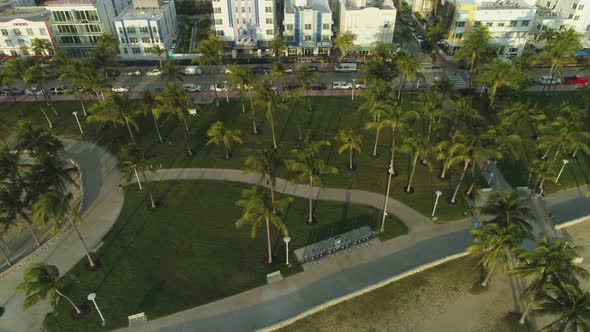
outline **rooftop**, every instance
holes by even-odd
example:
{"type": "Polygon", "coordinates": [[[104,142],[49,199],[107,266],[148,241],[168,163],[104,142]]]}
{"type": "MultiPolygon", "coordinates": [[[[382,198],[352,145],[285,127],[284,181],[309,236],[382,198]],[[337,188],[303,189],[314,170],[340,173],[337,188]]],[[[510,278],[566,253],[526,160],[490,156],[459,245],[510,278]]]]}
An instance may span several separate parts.
{"type": "Polygon", "coordinates": [[[358,10],[373,7],[381,9],[395,9],[394,5],[392,0],[343,0],[345,4],[347,10],[358,10]]]}
{"type": "Polygon", "coordinates": [[[93,5],[98,1],[96,0],[44,0],[46,1],[42,1],[42,5],[48,6],[77,5],[93,5]]]}
{"type": "Polygon", "coordinates": [[[158,9],[134,9],[129,7],[122,12],[114,21],[129,20],[146,20],[152,18],[156,19],[161,17],[169,5],[170,7],[170,2],[166,2],[158,9]]]}
{"type": "Polygon", "coordinates": [[[482,1],[483,0],[458,0],[458,2],[462,4],[470,5],[477,4],[477,9],[482,10],[487,10],[510,9],[531,9],[535,7],[524,1],[520,0],[511,0],[513,1],[508,0],[490,1],[486,0],[482,1]]]}
{"type": "Polygon", "coordinates": [[[304,9],[309,9],[317,11],[324,13],[330,13],[331,11],[328,0],[285,0],[285,11],[288,13],[293,13],[297,11],[306,10],[304,9]],[[305,4],[302,6],[300,5],[305,4]]]}
{"type": "Polygon", "coordinates": [[[559,14],[551,9],[550,8],[537,6],[537,13],[536,11],[537,16],[542,17],[561,17],[559,14]]]}
{"type": "Polygon", "coordinates": [[[10,8],[0,11],[0,22],[5,22],[10,21],[16,19],[23,19],[33,21],[41,21],[48,20],[51,16],[50,12],[44,8],[36,7],[13,7],[15,8],[10,8]]]}

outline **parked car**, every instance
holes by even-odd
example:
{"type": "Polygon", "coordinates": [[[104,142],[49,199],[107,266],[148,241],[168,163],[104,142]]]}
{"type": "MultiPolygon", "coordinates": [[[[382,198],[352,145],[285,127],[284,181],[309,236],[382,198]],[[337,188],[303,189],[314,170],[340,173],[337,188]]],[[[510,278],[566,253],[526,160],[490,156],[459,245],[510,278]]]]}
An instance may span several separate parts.
{"type": "Polygon", "coordinates": [[[291,67],[289,67],[285,69],[284,72],[287,73],[293,73],[293,68],[291,67]]]}
{"type": "Polygon", "coordinates": [[[25,90],[21,88],[12,88],[12,94],[15,95],[23,95],[25,94],[25,90]]]}
{"type": "Polygon", "coordinates": [[[262,74],[266,75],[269,74],[270,70],[271,69],[262,66],[252,67],[252,73],[257,74],[262,74]]]}
{"type": "Polygon", "coordinates": [[[56,95],[63,95],[66,91],[68,87],[66,86],[68,85],[61,85],[63,86],[54,87],[50,89],[50,93],[56,95]]]}
{"type": "Polygon", "coordinates": [[[218,83],[215,85],[211,85],[209,89],[209,91],[213,91],[222,92],[228,91],[228,88],[226,83],[218,83]]]}
{"type": "Polygon", "coordinates": [[[118,70],[114,69],[107,69],[105,72],[108,77],[116,77],[120,75],[122,73],[118,70]]]}
{"type": "Polygon", "coordinates": [[[358,68],[357,64],[355,63],[341,63],[336,66],[335,66],[334,70],[337,72],[356,72],[358,68]]]}
{"type": "Polygon", "coordinates": [[[26,92],[22,89],[18,88],[10,88],[7,87],[0,89],[0,94],[5,95],[21,95],[25,93],[26,92]]]}
{"type": "Polygon", "coordinates": [[[129,90],[128,86],[115,86],[111,88],[111,91],[114,93],[128,93],[129,91],[129,90]]]}
{"type": "Polygon", "coordinates": [[[574,75],[576,76],[565,77],[565,81],[570,84],[577,85],[581,84],[585,84],[589,82],[590,80],[590,79],[581,75],[574,75]]]}
{"type": "Polygon", "coordinates": [[[334,81],[332,84],[332,89],[337,90],[343,90],[352,89],[352,83],[347,82],[343,81],[334,81]]]}
{"type": "Polygon", "coordinates": [[[44,89],[43,88],[31,87],[30,89],[26,89],[25,92],[26,95],[43,95],[46,93],[44,89]]]}
{"type": "Polygon", "coordinates": [[[327,89],[327,85],[325,83],[321,82],[313,82],[308,85],[309,90],[325,90],[327,89]]]}
{"type": "Polygon", "coordinates": [[[202,73],[201,67],[200,69],[199,66],[186,66],[185,68],[184,66],[182,73],[187,76],[201,75],[202,73]]]}
{"type": "Polygon", "coordinates": [[[543,85],[557,85],[561,84],[561,80],[557,77],[546,76],[542,76],[539,80],[539,83],[543,85]]]}
{"type": "Polygon", "coordinates": [[[135,69],[127,71],[122,74],[125,77],[135,77],[142,76],[142,72],[141,71],[137,69],[135,69]]]}
{"type": "Polygon", "coordinates": [[[183,84],[183,89],[188,92],[198,92],[202,91],[202,90],[201,86],[196,84],[190,83],[187,83],[183,84]]]}
{"type": "Polygon", "coordinates": [[[365,84],[364,82],[360,83],[359,82],[355,82],[354,84],[354,88],[357,89],[363,89],[365,88],[365,84]]]}
{"type": "Polygon", "coordinates": [[[307,65],[307,70],[311,72],[314,72],[319,71],[319,67],[315,65],[309,65],[308,67],[307,65]]]}
{"type": "Polygon", "coordinates": [[[0,94],[5,95],[12,95],[13,93],[12,94],[12,89],[10,88],[5,87],[0,89],[0,94]]]}
{"type": "Polygon", "coordinates": [[[287,82],[283,84],[283,90],[288,91],[295,90],[302,86],[301,85],[295,82],[287,82]]]}
{"type": "Polygon", "coordinates": [[[161,69],[157,68],[151,70],[147,72],[146,71],[146,76],[151,77],[156,77],[162,75],[163,71],[161,69]]]}

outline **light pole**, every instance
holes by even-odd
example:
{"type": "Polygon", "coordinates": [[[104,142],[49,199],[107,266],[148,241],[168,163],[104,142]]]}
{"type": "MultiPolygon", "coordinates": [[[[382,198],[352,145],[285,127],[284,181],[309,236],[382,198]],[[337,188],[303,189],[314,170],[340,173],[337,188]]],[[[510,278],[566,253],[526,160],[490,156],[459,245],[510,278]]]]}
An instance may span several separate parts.
{"type": "Polygon", "coordinates": [[[224,86],[226,89],[226,102],[229,102],[229,90],[228,81],[223,81],[224,85],[224,86]]]}
{"type": "Polygon", "coordinates": [[[83,130],[81,126],[81,124],[77,115],[77,111],[75,111],[71,113],[74,115],[74,116],[78,125],[79,129],[81,133],[82,134],[83,134],[83,130]]]}
{"type": "Polygon", "coordinates": [[[387,210],[388,200],[391,183],[392,176],[394,172],[393,165],[391,162],[388,171],[388,177],[389,175],[388,181],[387,190],[384,203],[383,214],[382,223],[381,227],[380,232],[384,232],[384,226],[387,214],[387,210]]]}
{"type": "Polygon", "coordinates": [[[352,96],[351,100],[354,101],[355,89],[355,85],[356,79],[353,78],[352,81],[352,96]]]}
{"type": "Polygon", "coordinates": [[[286,265],[290,267],[289,260],[289,243],[291,240],[289,236],[285,236],[283,239],[286,245],[286,265]]]}
{"type": "Polygon", "coordinates": [[[432,214],[433,219],[436,211],[436,210],[439,199],[439,198],[442,194],[442,192],[440,191],[436,191],[435,194],[436,196],[434,205],[432,213],[432,214]]]}
{"type": "Polygon", "coordinates": [[[495,175],[493,172],[490,172],[488,176],[489,177],[488,181],[488,185],[490,185],[495,175]]]}
{"type": "Polygon", "coordinates": [[[90,293],[87,297],[88,300],[93,302],[96,309],[99,314],[100,317],[102,322],[101,325],[104,327],[106,324],[106,322],[95,300],[96,296],[96,294],[94,293],[90,293]]]}
{"type": "Polygon", "coordinates": [[[565,159],[563,159],[562,162],[562,166],[556,178],[555,183],[557,184],[563,171],[565,167],[569,162],[569,160],[565,159]]]}

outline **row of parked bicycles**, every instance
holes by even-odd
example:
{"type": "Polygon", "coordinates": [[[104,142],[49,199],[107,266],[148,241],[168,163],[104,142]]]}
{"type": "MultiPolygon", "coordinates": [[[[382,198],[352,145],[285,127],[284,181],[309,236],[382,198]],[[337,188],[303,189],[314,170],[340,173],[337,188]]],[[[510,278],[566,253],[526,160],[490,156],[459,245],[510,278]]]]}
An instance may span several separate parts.
{"type": "Polygon", "coordinates": [[[336,256],[341,253],[349,253],[355,248],[365,248],[369,246],[378,243],[376,238],[378,234],[377,232],[372,232],[372,233],[357,239],[349,241],[336,244],[332,247],[316,252],[312,251],[309,255],[305,255],[302,260],[301,263],[313,262],[317,263],[325,259],[336,256]]]}

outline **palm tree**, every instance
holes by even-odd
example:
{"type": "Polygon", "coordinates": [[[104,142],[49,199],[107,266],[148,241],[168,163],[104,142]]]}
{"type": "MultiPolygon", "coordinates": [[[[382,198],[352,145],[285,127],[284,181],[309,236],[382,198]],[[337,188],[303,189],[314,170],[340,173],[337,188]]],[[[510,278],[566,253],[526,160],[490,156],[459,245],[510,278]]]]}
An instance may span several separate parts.
{"type": "Polygon", "coordinates": [[[380,136],[381,130],[385,128],[393,128],[395,123],[391,116],[391,113],[384,113],[381,120],[367,123],[362,127],[367,130],[375,129],[376,133],[374,146],[372,154],[373,157],[377,157],[377,149],[380,136]]]}
{"type": "Polygon", "coordinates": [[[15,181],[17,177],[19,177],[22,170],[19,155],[13,152],[6,140],[0,140],[0,183],[6,180],[11,181],[15,181]]]}
{"type": "Polygon", "coordinates": [[[18,180],[0,186],[0,217],[15,220],[17,216],[21,217],[28,229],[32,235],[34,240],[39,248],[41,244],[32,226],[33,222],[27,213],[30,209],[29,201],[26,198],[27,195],[25,185],[22,180],[18,180]]]}
{"type": "Polygon", "coordinates": [[[341,32],[334,40],[334,49],[338,49],[340,53],[340,58],[339,56],[340,62],[342,59],[347,53],[351,51],[354,45],[354,36],[351,34],[347,32],[343,33],[341,32]]]}
{"type": "Polygon", "coordinates": [[[108,77],[108,67],[112,66],[116,64],[116,56],[118,52],[118,43],[116,38],[111,34],[104,34],[98,38],[97,46],[88,51],[86,55],[89,59],[89,62],[93,65],[97,72],[101,72],[106,77],[108,77]]]}
{"type": "Polygon", "coordinates": [[[420,63],[415,59],[417,58],[405,53],[400,56],[398,56],[395,62],[398,70],[401,76],[400,81],[400,85],[398,89],[398,98],[402,103],[401,94],[402,89],[406,87],[405,86],[407,82],[414,79],[418,79],[424,76],[420,73],[421,67],[420,63]]]}
{"type": "Polygon", "coordinates": [[[173,62],[168,60],[161,66],[162,72],[162,76],[167,78],[165,83],[169,83],[171,82],[175,84],[179,81],[183,82],[183,80],[180,68],[173,63],[173,62]]]}
{"type": "Polygon", "coordinates": [[[127,94],[123,95],[117,95],[113,94],[106,99],[93,104],[90,110],[92,114],[87,118],[88,122],[95,122],[102,123],[114,126],[125,124],[129,135],[133,142],[136,142],[132,129],[139,130],[138,126],[135,120],[138,110],[127,94]]]}
{"type": "MultiPolygon", "coordinates": [[[[547,118],[547,116],[542,108],[519,102],[516,102],[504,109],[502,113],[503,117],[502,121],[508,124],[510,124],[516,127],[525,126],[529,126],[533,135],[533,139],[537,139],[539,135],[539,127],[547,118]]],[[[520,130],[521,134],[524,131],[520,130]]],[[[526,137],[520,137],[524,139],[526,137]]]]}
{"type": "Polygon", "coordinates": [[[408,29],[403,28],[401,31],[400,36],[400,47],[402,48],[404,47],[404,43],[411,41],[413,39],[412,32],[408,29]]]}
{"type": "Polygon", "coordinates": [[[424,161],[429,168],[432,168],[429,161],[432,154],[432,148],[430,144],[424,137],[420,136],[410,136],[405,139],[401,148],[401,150],[408,153],[412,156],[412,160],[411,165],[412,169],[410,175],[408,179],[408,183],[404,190],[407,193],[413,193],[414,191],[412,185],[413,180],[417,164],[419,160],[424,161]]]}
{"type": "Polygon", "coordinates": [[[520,229],[523,234],[528,234],[533,230],[530,221],[535,219],[527,205],[528,200],[528,196],[524,193],[513,190],[509,190],[501,193],[496,192],[492,192],[481,210],[483,214],[493,215],[495,217],[486,223],[496,223],[503,227],[514,224],[520,229]]]}
{"type": "Polygon", "coordinates": [[[349,170],[354,170],[353,159],[353,153],[355,150],[360,153],[361,151],[362,135],[355,133],[351,127],[346,129],[341,129],[336,136],[335,139],[344,144],[339,147],[338,152],[340,154],[349,149],[349,167],[348,165],[349,170]]]}
{"type": "Polygon", "coordinates": [[[461,46],[454,56],[455,61],[464,61],[469,65],[470,71],[469,87],[471,87],[474,70],[484,55],[488,50],[491,36],[486,26],[480,25],[473,30],[467,39],[463,41],[461,46]]]}
{"type": "Polygon", "coordinates": [[[506,267],[510,257],[510,252],[516,248],[521,244],[523,237],[521,229],[515,224],[504,226],[494,223],[485,223],[482,227],[471,230],[474,237],[474,244],[467,248],[468,251],[480,257],[476,266],[482,266],[486,268],[488,272],[486,277],[481,284],[483,287],[487,286],[497,264],[500,263],[506,267]]]}
{"type": "Polygon", "coordinates": [[[197,107],[197,105],[193,105],[182,87],[172,83],[169,83],[166,87],[161,95],[156,96],[156,106],[154,110],[157,116],[163,113],[175,114],[178,118],[178,119],[184,123],[185,130],[184,131],[185,145],[189,156],[193,156],[193,153],[189,143],[188,136],[189,127],[186,118],[189,107],[197,107]]]}
{"type": "MultiPolygon", "coordinates": [[[[550,66],[549,76],[552,78],[562,76],[563,72],[563,65],[575,57],[575,52],[581,48],[581,34],[570,27],[558,33],[551,29],[548,29],[540,35],[540,40],[545,40],[546,43],[538,57],[537,62],[550,66]]],[[[545,85],[542,90],[545,91],[545,85]]]]}
{"type": "Polygon", "coordinates": [[[15,149],[21,153],[27,151],[28,155],[33,158],[37,158],[49,156],[54,156],[64,150],[64,147],[60,140],[54,136],[47,130],[43,128],[39,128],[35,129],[30,122],[21,121],[17,124],[16,131],[16,142],[15,149]]]}
{"type": "MultiPolygon", "coordinates": [[[[275,83],[278,82],[279,84],[279,95],[283,89],[284,84],[284,80],[286,76],[287,73],[284,71],[288,68],[285,65],[280,62],[274,62],[271,69],[270,74],[271,81],[275,83]]],[[[282,96],[282,101],[285,102],[285,97],[283,93],[282,96]]]]}
{"type": "Polygon", "coordinates": [[[533,251],[529,251],[519,248],[515,249],[515,253],[520,265],[511,271],[511,273],[526,278],[532,276],[533,280],[523,292],[520,298],[529,300],[525,310],[521,316],[520,323],[524,323],[529,312],[534,311],[542,300],[542,296],[548,293],[548,284],[564,289],[566,285],[579,285],[578,278],[587,278],[589,274],[587,270],[579,266],[574,263],[579,254],[581,247],[572,245],[562,240],[558,239],[550,240],[544,237],[537,242],[537,246],[533,251]]]}
{"type": "Polygon", "coordinates": [[[33,216],[35,223],[43,227],[50,226],[52,234],[55,234],[63,225],[64,220],[67,220],[73,228],[84,247],[85,253],[91,268],[95,268],[95,263],[92,258],[88,247],[77,226],[77,223],[83,222],[80,215],[72,206],[73,193],[63,194],[57,191],[51,190],[41,196],[33,206],[34,215],[33,216]]]}
{"type": "Polygon", "coordinates": [[[456,135],[462,129],[466,129],[470,130],[477,124],[485,120],[483,116],[479,112],[472,104],[473,99],[470,97],[459,97],[459,98],[447,101],[447,103],[450,107],[447,112],[443,113],[450,123],[450,135],[456,135]]]}
{"type": "Polygon", "coordinates": [[[23,310],[27,310],[38,303],[48,298],[55,311],[59,302],[60,298],[65,298],[73,307],[77,314],[83,313],[80,309],[70,298],[59,290],[61,282],[59,271],[57,267],[53,265],[49,265],[45,263],[38,263],[27,269],[24,274],[24,282],[17,286],[17,290],[25,293],[26,297],[23,303],[23,310]]]}
{"type": "Polygon", "coordinates": [[[272,51],[273,56],[279,59],[279,63],[280,61],[280,57],[286,48],[286,45],[284,40],[282,36],[281,35],[277,35],[274,39],[270,40],[269,45],[269,46],[272,51]]]}
{"type": "Polygon", "coordinates": [[[555,287],[551,287],[552,295],[545,295],[540,303],[537,312],[544,314],[551,314],[556,316],[556,320],[540,330],[550,329],[557,331],[567,331],[576,332],[581,330],[587,332],[590,328],[590,293],[582,290],[578,287],[574,285],[567,285],[562,289],[555,287]]]}
{"type": "Polygon", "coordinates": [[[23,178],[26,182],[26,190],[29,196],[28,200],[32,202],[36,201],[37,196],[49,190],[54,190],[64,193],[67,189],[67,185],[72,185],[76,188],[78,188],[76,181],[72,178],[72,174],[76,172],[78,168],[66,166],[64,161],[54,156],[45,156],[47,157],[37,158],[34,164],[28,166],[29,170],[23,178]]]}
{"type": "Polygon", "coordinates": [[[517,67],[506,63],[496,58],[494,61],[484,64],[479,71],[477,76],[474,82],[484,85],[488,87],[489,103],[490,107],[494,106],[495,99],[498,88],[502,88],[517,89],[521,87],[521,82],[526,81],[527,79],[527,75],[517,67]]]}
{"type": "Polygon", "coordinates": [[[61,74],[58,80],[70,83],[77,87],[81,87],[84,93],[91,92],[95,95],[97,100],[105,100],[103,90],[106,86],[107,80],[106,76],[96,74],[96,69],[88,63],[83,61],[70,59],[68,62],[61,66],[61,74]]]}
{"type": "Polygon", "coordinates": [[[274,187],[276,178],[276,172],[280,163],[279,157],[275,149],[267,147],[256,150],[248,156],[245,162],[244,172],[246,173],[255,172],[260,173],[261,177],[258,183],[264,181],[270,190],[271,200],[274,205],[275,199],[274,187]]]}
{"type": "Polygon", "coordinates": [[[241,131],[237,129],[233,130],[225,128],[222,121],[217,121],[211,125],[206,134],[209,139],[207,142],[207,145],[212,144],[218,144],[223,143],[225,150],[225,159],[228,160],[231,158],[231,149],[230,144],[232,141],[240,144],[244,143],[241,137],[241,131]]]}
{"type": "Polygon", "coordinates": [[[51,41],[47,39],[41,38],[34,38],[31,42],[31,48],[35,55],[46,55],[51,51],[53,50],[53,45],[51,41]]]}
{"type": "Polygon", "coordinates": [[[369,79],[365,89],[359,94],[367,100],[359,106],[358,111],[361,112],[366,112],[371,115],[373,121],[379,121],[381,113],[385,112],[388,106],[392,101],[390,97],[392,87],[392,83],[378,79],[369,79]]]}
{"type": "MultiPolygon", "coordinates": [[[[199,45],[195,51],[201,55],[196,59],[202,67],[208,67],[222,63],[221,62],[221,54],[223,51],[223,41],[218,38],[215,34],[210,34],[206,40],[201,41],[199,45]]],[[[215,71],[211,70],[214,85],[217,86],[216,75],[215,71]]],[[[217,106],[220,106],[216,89],[214,90],[215,96],[215,101],[217,106]]]]}
{"type": "Polygon", "coordinates": [[[143,94],[142,102],[141,107],[144,113],[150,113],[153,120],[157,135],[158,141],[160,144],[164,142],[160,130],[158,122],[159,114],[155,113],[156,100],[149,90],[145,90],[143,94]]]}
{"type": "Polygon", "coordinates": [[[267,236],[267,263],[272,265],[272,254],[270,234],[270,226],[271,224],[285,236],[288,235],[288,231],[280,216],[286,211],[291,199],[285,198],[277,200],[273,203],[268,194],[259,187],[252,187],[254,188],[242,190],[242,198],[236,202],[236,205],[243,208],[243,214],[235,223],[237,229],[249,224],[251,226],[250,233],[252,238],[255,238],[257,230],[264,222],[267,236]]]}
{"type": "Polygon", "coordinates": [[[278,104],[277,95],[272,89],[268,81],[264,81],[255,86],[254,93],[254,98],[258,103],[263,105],[266,109],[266,118],[269,123],[271,130],[273,145],[274,149],[278,148],[276,136],[275,132],[274,113],[275,109],[278,104]]]}
{"type": "MultiPolygon", "coordinates": [[[[244,101],[244,98],[246,91],[250,90],[253,79],[252,76],[252,72],[244,67],[237,65],[233,65],[229,67],[230,72],[229,81],[231,86],[236,87],[240,95],[240,99],[242,111],[242,113],[246,113],[244,101]]],[[[253,131],[256,132],[256,122],[254,117],[253,120],[253,131]]]]}
{"type": "Polygon", "coordinates": [[[452,94],[453,90],[454,84],[449,78],[445,77],[439,77],[432,83],[431,87],[434,92],[441,98],[447,98],[452,94]]]}
{"type": "Polygon", "coordinates": [[[558,167],[556,161],[552,160],[533,160],[532,164],[529,165],[529,182],[534,176],[535,180],[533,190],[538,192],[541,196],[543,194],[544,190],[543,184],[548,180],[551,181],[555,180],[557,173],[557,169],[558,167]]]}
{"type": "Polygon", "coordinates": [[[311,101],[309,97],[309,85],[314,82],[316,82],[319,76],[317,72],[308,71],[307,67],[301,67],[296,70],[294,76],[296,82],[300,84],[304,90],[305,97],[307,105],[308,111],[312,111],[311,101]]]}
{"type": "MultiPolygon", "coordinates": [[[[147,173],[155,177],[159,177],[159,173],[153,168],[154,160],[148,156],[141,150],[137,144],[131,143],[123,148],[120,158],[119,167],[122,173],[122,176],[128,184],[134,176],[140,189],[142,189],[141,182],[139,176],[140,173],[145,182],[147,182],[147,173]]],[[[151,209],[155,209],[157,205],[151,189],[149,193],[151,209]]]]}
{"type": "Polygon", "coordinates": [[[158,43],[157,45],[150,48],[149,47],[148,53],[150,53],[155,55],[158,57],[160,68],[162,68],[162,55],[166,54],[167,52],[167,50],[159,45],[158,43]]]}
{"type": "Polygon", "coordinates": [[[309,212],[308,223],[313,223],[313,203],[312,196],[314,184],[321,189],[323,186],[322,176],[330,174],[337,174],[338,170],[334,167],[328,165],[320,158],[319,154],[324,146],[329,146],[331,142],[325,141],[321,141],[313,142],[308,138],[305,146],[300,149],[295,149],[291,152],[293,159],[287,160],[286,163],[288,170],[297,174],[297,176],[293,180],[298,183],[309,183],[309,212]]]}
{"type": "Polygon", "coordinates": [[[436,92],[432,91],[427,92],[419,95],[416,105],[422,107],[420,108],[421,118],[426,121],[427,133],[427,141],[430,142],[432,132],[438,120],[443,116],[445,112],[442,108],[442,103],[439,97],[436,92]]]}

